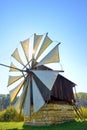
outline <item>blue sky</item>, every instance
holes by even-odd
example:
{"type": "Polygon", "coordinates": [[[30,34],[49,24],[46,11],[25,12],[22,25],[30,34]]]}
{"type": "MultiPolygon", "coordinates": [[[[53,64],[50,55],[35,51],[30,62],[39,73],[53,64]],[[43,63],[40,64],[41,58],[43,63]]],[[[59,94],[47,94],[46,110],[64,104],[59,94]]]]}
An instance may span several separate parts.
{"type": "MultiPolygon", "coordinates": [[[[20,41],[24,40],[30,36],[34,33],[41,34],[48,32],[48,36],[53,40],[62,42],[59,48],[60,54],[60,61],[63,67],[64,71],[64,76],[65,76],[77,84],[76,88],[77,92],[87,92],[87,75],[86,77],[87,71],[87,58],[86,60],[87,52],[87,0],[0,0],[0,63],[4,63],[5,64],[10,65],[11,59],[11,55],[19,43],[20,41]]],[[[0,66],[0,93],[8,93],[8,90],[6,86],[8,81],[9,69],[0,66]]]]}

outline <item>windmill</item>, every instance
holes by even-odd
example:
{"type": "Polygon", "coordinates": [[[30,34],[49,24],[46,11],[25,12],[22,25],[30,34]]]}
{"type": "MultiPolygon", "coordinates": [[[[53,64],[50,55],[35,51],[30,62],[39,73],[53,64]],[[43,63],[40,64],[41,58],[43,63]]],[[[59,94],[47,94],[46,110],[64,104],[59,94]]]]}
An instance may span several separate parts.
{"type": "Polygon", "coordinates": [[[11,56],[15,61],[15,63],[11,62],[10,68],[10,72],[11,74],[9,77],[8,83],[8,87],[13,88],[10,92],[11,102],[14,102],[15,99],[20,92],[21,91],[22,91],[16,104],[16,109],[20,111],[23,110],[24,115],[30,115],[31,113],[31,105],[33,105],[34,110],[32,111],[37,112],[50,98],[50,96],[51,90],[56,79],[58,75],[59,71],[53,71],[53,70],[46,67],[44,66],[47,64],[59,62],[59,54],[58,47],[60,43],[58,43],[45,55],[43,55],[44,51],[49,48],[49,46],[53,44],[53,41],[48,37],[48,33],[44,34],[46,35],[38,35],[34,34],[31,38],[32,39],[27,39],[23,41],[20,42],[21,50],[22,55],[18,53],[20,53],[20,52],[17,47],[11,56]],[[24,54],[26,62],[23,61],[23,57],[22,59],[23,54],[24,54]],[[22,69],[18,68],[18,62],[22,67],[22,69]],[[40,61],[39,59],[40,57],[40,61]],[[44,57],[41,57],[42,56],[44,57]]]}
{"type": "MultiPolygon", "coordinates": [[[[5,65],[1,64],[0,65],[11,68],[9,69],[10,73],[8,81],[8,87],[10,91],[10,95],[11,103],[15,103],[14,102],[18,95],[18,99],[14,105],[14,106],[19,113],[23,112],[25,116],[29,116],[31,117],[33,113],[37,113],[40,109],[51,101],[65,101],[72,104],[72,99],[74,102],[74,95],[72,89],[75,85],[76,84],[72,82],[60,75],[59,72],[63,72],[63,70],[62,69],[58,70],[53,70],[53,68],[50,68],[49,65],[52,64],[60,63],[59,53],[59,49],[60,42],[54,42],[49,38],[48,33],[41,35],[33,34],[30,38],[20,42],[20,44],[15,50],[12,55],[11,54],[12,60],[10,66],[5,65]],[[33,108],[33,112],[32,111],[32,106],[33,108]]],[[[49,118],[51,121],[52,119],[51,117],[51,119],[49,118]]],[[[54,109],[54,108],[55,107],[51,108],[54,109]]],[[[57,120],[59,119],[57,118],[56,118],[57,120]]]]}

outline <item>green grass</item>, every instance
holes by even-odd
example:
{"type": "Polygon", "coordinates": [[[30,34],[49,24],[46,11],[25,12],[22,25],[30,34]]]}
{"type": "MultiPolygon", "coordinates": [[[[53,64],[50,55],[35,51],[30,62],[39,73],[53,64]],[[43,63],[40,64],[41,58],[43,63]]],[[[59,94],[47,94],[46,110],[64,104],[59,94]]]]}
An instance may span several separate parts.
{"type": "Polygon", "coordinates": [[[23,128],[23,124],[25,123],[21,122],[0,122],[0,130],[13,130],[11,129],[15,130],[19,130],[18,129],[22,130],[23,128]]]}
{"type": "Polygon", "coordinates": [[[72,121],[74,122],[68,122],[56,125],[46,126],[25,126],[24,127],[23,122],[0,122],[0,130],[87,130],[87,121],[83,122],[78,122],[72,121]]]}

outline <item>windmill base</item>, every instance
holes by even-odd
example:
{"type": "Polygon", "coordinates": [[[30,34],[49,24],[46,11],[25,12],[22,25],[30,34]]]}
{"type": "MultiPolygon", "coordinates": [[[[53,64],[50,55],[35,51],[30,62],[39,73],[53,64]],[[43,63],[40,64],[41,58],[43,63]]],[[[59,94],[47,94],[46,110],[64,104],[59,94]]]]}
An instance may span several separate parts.
{"type": "Polygon", "coordinates": [[[56,104],[49,103],[51,104],[48,104],[41,108],[38,112],[34,113],[33,112],[32,113],[33,109],[32,107],[31,116],[25,116],[24,119],[24,124],[27,125],[40,125],[38,126],[43,125],[49,125],[61,123],[66,121],[70,121],[75,119],[74,114],[73,106],[72,106],[68,104],[62,104],[54,103],[56,104]]]}

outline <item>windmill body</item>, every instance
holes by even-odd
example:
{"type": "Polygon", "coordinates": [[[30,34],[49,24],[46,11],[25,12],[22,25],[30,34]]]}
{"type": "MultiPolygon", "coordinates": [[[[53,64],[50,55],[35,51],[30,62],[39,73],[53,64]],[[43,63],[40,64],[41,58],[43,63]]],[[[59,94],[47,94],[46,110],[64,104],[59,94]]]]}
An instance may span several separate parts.
{"type": "MultiPolygon", "coordinates": [[[[8,87],[10,90],[11,103],[12,102],[14,102],[18,95],[18,97],[19,97],[17,101],[14,105],[16,109],[19,113],[23,111],[23,113],[25,116],[31,118],[26,122],[30,122],[32,124],[38,123],[38,121],[40,125],[40,119],[43,123],[44,124],[46,124],[47,121],[46,120],[48,116],[46,117],[47,114],[45,110],[50,111],[49,108],[50,103],[52,108],[53,109],[55,110],[54,106],[55,107],[59,107],[54,105],[54,104],[58,105],[58,102],[61,102],[69,105],[71,104],[72,106],[72,101],[74,102],[73,86],[74,87],[75,87],[75,83],[72,82],[61,75],[59,73],[64,71],[62,69],[56,70],[52,70],[54,69],[46,66],[47,64],[48,66],[52,63],[58,64],[59,62],[60,64],[59,51],[59,46],[60,42],[55,42],[55,45],[54,42],[48,37],[48,33],[47,33],[43,35],[40,35],[34,34],[31,39],[31,36],[30,38],[20,42],[20,48],[16,48],[12,55],[12,61],[10,65],[10,74],[8,82],[8,87]],[[38,113],[40,118],[38,120],[35,118],[38,113]],[[42,121],[43,119],[44,117],[45,121],[42,121]],[[45,116],[45,117],[42,116],[46,115],[45,116]],[[46,54],[45,52],[46,50],[46,54]],[[52,105],[53,103],[53,107],[52,105]]],[[[48,124],[50,124],[54,120],[51,118],[49,118],[48,124]]],[[[56,114],[55,112],[54,116],[56,114]]],[[[57,122],[56,119],[55,122],[57,122]]]]}

